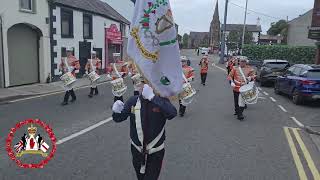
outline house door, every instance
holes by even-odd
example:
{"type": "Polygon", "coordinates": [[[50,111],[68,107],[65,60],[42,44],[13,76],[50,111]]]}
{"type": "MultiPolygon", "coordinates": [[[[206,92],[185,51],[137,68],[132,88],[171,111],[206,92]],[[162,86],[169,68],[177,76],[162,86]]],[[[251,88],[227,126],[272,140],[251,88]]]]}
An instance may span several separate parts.
{"type": "Polygon", "coordinates": [[[84,74],[85,74],[85,67],[87,62],[90,57],[91,59],[91,43],[89,42],[80,42],[79,45],[79,55],[80,67],[81,67],[78,75],[81,76],[84,74]]]}

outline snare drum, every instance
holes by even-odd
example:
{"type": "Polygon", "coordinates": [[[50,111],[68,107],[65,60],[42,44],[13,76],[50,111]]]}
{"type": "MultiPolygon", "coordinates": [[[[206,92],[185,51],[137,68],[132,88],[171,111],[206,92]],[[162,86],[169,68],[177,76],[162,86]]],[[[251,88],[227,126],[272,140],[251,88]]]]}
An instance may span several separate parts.
{"type": "Polygon", "coordinates": [[[192,87],[190,83],[184,83],[183,86],[183,90],[179,95],[180,100],[181,98],[181,104],[185,106],[189,105],[192,101],[195,94],[196,94],[196,90],[192,87]]]}
{"type": "Polygon", "coordinates": [[[137,74],[131,77],[131,78],[133,82],[134,85],[137,86],[141,84],[142,83],[141,80],[142,78],[140,74],[137,74]]]}
{"type": "Polygon", "coordinates": [[[242,97],[246,104],[256,104],[258,99],[258,96],[259,92],[255,84],[253,83],[255,82],[251,82],[247,84],[240,87],[240,90],[239,90],[242,97]]]}
{"type": "Polygon", "coordinates": [[[76,81],[76,77],[73,76],[71,72],[68,72],[64,74],[59,78],[63,81],[64,86],[68,86],[75,82],[76,81]]]}
{"type": "Polygon", "coordinates": [[[119,78],[117,79],[116,79],[112,81],[111,80],[112,88],[112,92],[114,96],[120,97],[124,95],[126,93],[127,87],[124,82],[123,78],[119,78]]]}
{"type": "Polygon", "coordinates": [[[94,71],[92,71],[92,72],[88,74],[88,76],[91,81],[92,82],[96,82],[99,78],[100,80],[100,76],[94,71]]]}

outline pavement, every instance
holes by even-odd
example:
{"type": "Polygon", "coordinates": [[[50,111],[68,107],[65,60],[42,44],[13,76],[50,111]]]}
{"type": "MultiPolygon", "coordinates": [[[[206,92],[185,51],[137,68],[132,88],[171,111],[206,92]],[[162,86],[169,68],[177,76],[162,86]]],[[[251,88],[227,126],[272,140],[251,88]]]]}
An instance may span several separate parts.
{"type": "MultiPolygon", "coordinates": [[[[309,134],[299,128],[298,124],[292,118],[306,125],[316,124],[319,117],[319,107],[309,106],[293,106],[289,98],[272,94],[272,88],[262,88],[258,104],[250,105],[245,112],[246,120],[241,123],[233,114],[233,99],[232,90],[226,79],[226,74],[223,67],[211,66],[209,70],[206,86],[200,85],[199,69],[198,65],[199,59],[193,50],[183,50],[182,54],[187,55],[196,71],[197,75],[193,85],[198,92],[192,104],[188,107],[184,118],[177,117],[166,124],[166,152],[162,170],[160,180],[175,180],[179,179],[188,180],[246,180],[250,179],[259,180],[278,180],[319,179],[320,159],[320,152],[309,134]]],[[[85,87],[76,90],[77,98],[76,102],[64,107],[60,106],[64,93],[51,94],[21,99],[10,103],[0,105],[0,145],[0,170],[1,174],[0,179],[7,180],[23,179],[28,180],[52,179],[56,180],[75,179],[82,179],[135,180],[135,174],[131,163],[129,129],[129,121],[118,124],[114,123],[111,118],[111,108],[113,101],[110,84],[103,83],[98,86],[100,94],[92,99],[88,98],[89,88],[85,87]],[[21,169],[8,157],[4,146],[6,137],[12,127],[18,122],[30,118],[38,118],[51,125],[58,140],[57,151],[53,159],[42,169],[21,169]]],[[[134,93],[131,84],[128,80],[129,89],[124,98],[126,99],[134,93]]],[[[23,134],[23,130],[16,132],[15,143],[23,134]]],[[[211,57],[212,63],[216,63],[216,59],[211,57]]],[[[173,102],[177,108],[179,103],[173,102]]],[[[33,157],[25,157],[26,161],[33,157]]]]}
{"type": "MultiPolygon", "coordinates": [[[[43,84],[40,83],[38,84],[27,85],[8,88],[0,88],[0,103],[6,103],[6,102],[18,99],[35,96],[59,92],[64,91],[62,81],[57,81],[59,82],[55,82],[43,84]]],[[[90,80],[87,78],[81,78],[76,81],[75,86],[77,88],[85,87],[86,86],[90,85],[90,80]]],[[[100,79],[99,78],[98,83],[102,83],[107,81],[106,75],[102,75],[100,79]]]]}

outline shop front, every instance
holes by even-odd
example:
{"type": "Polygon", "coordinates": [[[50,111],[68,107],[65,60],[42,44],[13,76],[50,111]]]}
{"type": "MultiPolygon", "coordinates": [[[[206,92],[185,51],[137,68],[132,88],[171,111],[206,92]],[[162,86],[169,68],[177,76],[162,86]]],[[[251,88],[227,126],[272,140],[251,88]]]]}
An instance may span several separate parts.
{"type": "MultiPolygon", "coordinates": [[[[122,59],[123,55],[123,43],[122,34],[119,30],[117,26],[118,25],[112,24],[109,28],[105,28],[105,54],[105,60],[106,68],[108,67],[110,63],[114,63],[116,60],[117,59],[113,56],[116,54],[120,54],[120,58],[122,59]]],[[[118,56],[117,58],[119,58],[118,56]]]]}

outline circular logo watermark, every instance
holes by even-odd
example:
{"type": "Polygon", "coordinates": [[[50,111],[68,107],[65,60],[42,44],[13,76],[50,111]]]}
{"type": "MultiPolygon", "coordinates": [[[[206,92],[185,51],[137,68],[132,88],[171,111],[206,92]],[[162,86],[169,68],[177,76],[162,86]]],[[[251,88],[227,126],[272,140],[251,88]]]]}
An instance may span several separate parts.
{"type": "Polygon", "coordinates": [[[23,121],[16,124],[15,127],[11,128],[6,140],[6,148],[8,155],[19,167],[24,168],[42,168],[53,158],[56,151],[56,138],[51,127],[42,121],[38,119],[28,119],[23,121]],[[39,163],[24,163],[23,160],[24,156],[27,156],[28,160],[33,159],[40,159],[38,158],[33,158],[36,156],[40,156],[41,159],[39,163]],[[14,141],[15,145],[12,144],[15,139],[16,132],[21,130],[25,130],[25,132],[19,141],[15,142],[14,141]],[[39,132],[42,129],[46,132],[51,142],[50,144],[39,132]]]}

